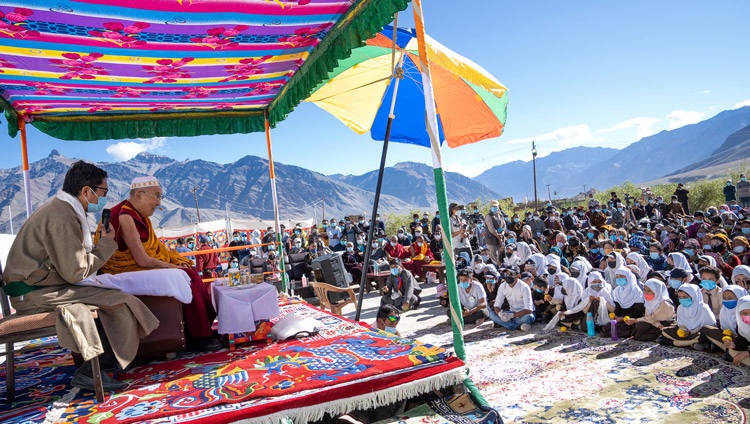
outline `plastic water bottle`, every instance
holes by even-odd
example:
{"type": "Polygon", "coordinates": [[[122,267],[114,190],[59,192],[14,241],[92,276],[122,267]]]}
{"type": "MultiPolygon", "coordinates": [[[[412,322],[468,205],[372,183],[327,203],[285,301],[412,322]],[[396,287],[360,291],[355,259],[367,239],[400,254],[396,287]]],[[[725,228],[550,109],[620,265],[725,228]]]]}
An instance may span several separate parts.
{"type": "Polygon", "coordinates": [[[614,318],[610,321],[611,327],[611,340],[614,341],[619,341],[619,338],[617,330],[617,322],[614,318]]]}
{"type": "Polygon", "coordinates": [[[594,337],[596,333],[595,332],[595,325],[594,318],[592,312],[587,312],[587,315],[586,320],[588,336],[590,337],[594,337]]]}
{"type": "Polygon", "coordinates": [[[303,287],[307,287],[308,285],[308,281],[306,275],[303,275],[301,278],[301,286],[303,287]]]}

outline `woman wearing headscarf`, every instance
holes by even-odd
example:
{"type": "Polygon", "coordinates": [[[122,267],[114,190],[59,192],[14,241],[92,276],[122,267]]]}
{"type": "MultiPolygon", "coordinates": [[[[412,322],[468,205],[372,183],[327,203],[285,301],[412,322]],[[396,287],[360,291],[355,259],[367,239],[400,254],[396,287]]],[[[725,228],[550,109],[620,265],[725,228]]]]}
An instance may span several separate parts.
{"type": "Polygon", "coordinates": [[[742,265],[746,265],[750,264],[750,243],[745,236],[740,235],[736,236],[732,239],[732,252],[739,258],[742,265]]]}
{"type": "Polygon", "coordinates": [[[520,264],[524,264],[530,258],[533,253],[528,243],[520,241],[516,245],[516,249],[520,264]]]}
{"type": "Polygon", "coordinates": [[[695,273],[685,255],[679,252],[673,252],[668,254],[667,260],[668,268],[671,266],[670,270],[679,268],[684,270],[688,273],[691,274],[695,273]]]}
{"type": "Polygon", "coordinates": [[[516,244],[509,244],[505,246],[504,253],[504,257],[502,260],[502,268],[511,268],[515,270],[520,272],[520,264],[522,263],[516,251],[516,244]]]}
{"type": "Polygon", "coordinates": [[[570,263],[569,262],[564,256],[561,249],[556,246],[554,246],[550,248],[549,254],[553,254],[559,257],[560,258],[560,262],[563,267],[568,268],[570,263]]]}
{"type": "Polygon", "coordinates": [[[643,282],[647,281],[652,275],[653,269],[649,266],[644,257],[640,254],[636,252],[630,252],[626,257],[626,262],[629,264],[633,264],[637,266],[639,270],[639,280],[643,282]]]}
{"type": "Polygon", "coordinates": [[[737,334],[732,337],[731,340],[723,340],[724,346],[728,351],[732,358],[735,365],[743,364],[750,367],[750,296],[744,296],[739,299],[735,311],[737,326],[737,334]]]}
{"type": "MultiPolygon", "coordinates": [[[[615,305],[609,284],[604,281],[602,274],[598,271],[591,271],[586,278],[586,287],[581,294],[581,301],[575,306],[566,310],[564,315],[575,315],[581,313],[580,317],[584,316],[591,311],[597,326],[597,331],[601,331],[601,326],[605,325],[609,325],[609,312],[615,311],[615,305]]],[[[587,325],[585,321],[581,321],[580,328],[583,331],[587,331],[587,325]]],[[[569,317],[560,317],[564,321],[569,321],[569,317]]]]}
{"type": "Polygon", "coordinates": [[[564,312],[574,308],[580,303],[582,298],[583,288],[579,281],[572,277],[565,275],[561,275],[563,300],[560,321],[563,325],[571,327],[575,325],[580,325],[586,315],[580,311],[573,313],[567,314],[564,312]]]}
{"type": "Polygon", "coordinates": [[[587,278],[588,274],[593,270],[590,264],[584,257],[579,256],[575,257],[569,269],[571,276],[577,279],[584,289],[587,287],[587,278]]]}
{"type": "Polygon", "coordinates": [[[611,252],[603,259],[605,262],[602,274],[607,282],[611,285],[613,289],[617,289],[616,280],[616,271],[625,266],[625,262],[622,256],[617,252],[611,252]]]}
{"type": "Polygon", "coordinates": [[[716,326],[716,319],[710,307],[703,302],[703,297],[701,292],[699,286],[692,284],[682,284],[678,290],[679,304],[676,314],[676,325],[666,328],[662,332],[662,336],[678,347],[685,347],[692,346],[700,342],[701,334],[701,329],[706,326],[716,326]]]}
{"type": "MultiPolygon", "coordinates": [[[[633,327],[625,323],[625,318],[642,318],[645,314],[645,301],[642,290],[638,285],[634,274],[628,268],[620,267],[614,272],[616,288],[612,291],[612,295],[615,305],[615,317],[618,334],[621,338],[626,338],[631,336],[633,332],[633,327]]],[[[605,325],[602,329],[602,334],[607,337],[611,335],[611,327],[605,325]]]]}
{"type": "Polygon", "coordinates": [[[648,279],[645,283],[643,288],[644,296],[645,315],[641,318],[632,318],[625,323],[633,327],[633,339],[641,341],[655,341],[661,334],[663,329],[673,324],[675,313],[674,305],[670,299],[666,285],[661,281],[657,279],[648,279]]]}
{"type": "Polygon", "coordinates": [[[731,279],[733,284],[737,285],[746,289],[747,291],[750,287],[750,267],[745,265],[741,265],[734,268],[731,279]]]}
{"type": "Polygon", "coordinates": [[[729,285],[722,293],[722,307],[720,313],[719,320],[720,328],[709,326],[704,327],[700,333],[711,342],[723,350],[726,350],[722,339],[724,336],[724,331],[730,331],[732,335],[737,335],[737,327],[736,308],[738,304],[738,300],[742,297],[748,295],[747,290],[736,285],[729,285]]]}
{"type": "Polygon", "coordinates": [[[536,254],[531,255],[530,260],[532,260],[534,264],[534,268],[535,276],[543,276],[547,274],[547,260],[544,255],[538,253],[534,253],[536,254]]]}

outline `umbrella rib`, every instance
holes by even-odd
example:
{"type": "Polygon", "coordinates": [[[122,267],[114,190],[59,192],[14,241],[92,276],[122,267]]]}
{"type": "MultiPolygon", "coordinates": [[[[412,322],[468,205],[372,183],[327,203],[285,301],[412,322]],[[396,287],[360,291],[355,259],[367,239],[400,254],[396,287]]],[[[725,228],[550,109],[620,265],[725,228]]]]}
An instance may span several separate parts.
{"type": "Polygon", "coordinates": [[[319,102],[324,101],[330,98],[350,92],[369,86],[380,82],[389,80],[391,77],[390,75],[389,77],[383,78],[355,87],[348,90],[337,93],[335,93],[323,98],[315,100],[315,102],[319,102]]]}

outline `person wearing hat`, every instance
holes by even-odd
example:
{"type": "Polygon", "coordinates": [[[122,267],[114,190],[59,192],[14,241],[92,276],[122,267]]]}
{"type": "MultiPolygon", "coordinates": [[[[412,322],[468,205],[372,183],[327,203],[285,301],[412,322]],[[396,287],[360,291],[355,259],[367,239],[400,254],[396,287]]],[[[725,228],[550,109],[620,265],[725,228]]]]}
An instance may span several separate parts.
{"type": "Polygon", "coordinates": [[[740,260],[732,251],[732,245],[727,235],[722,232],[718,232],[712,236],[710,243],[711,245],[711,252],[706,252],[716,260],[716,265],[721,271],[723,275],[726,279],[731,279],[733,269],[741,264],[740,260]]]}
{"type": "Polygon", "coordinates": [[[726,182],[725,186],[723,188],[723,193],[725,198],[725,202],[729,202],[733,200],[736,201],[736,188],[732,182],[730,178],[726,182]]]}
{"type": "MultiPolygon", "coordinates": [[[[193,269],[191,261],[168,249],[157,237],[150,219],[164,197],[161,186],[155,177],[136,177],[131,184],[129,198],[117,204],[111,209],[110,224],[116,234],[117,250],[102,268],[102,273],[117,274],[134,271],[162,269],[173,269],[177,272],[184,272],[189,276],[192,295],[191,304],[183,304],[186,332],[191,349],[202,351],[215,351],[223,346],[217,341],[213,340],[213,332],[211,326],[216,316],[206,285],[202,280],[197,271],[193,269]]],[[[203,246],[207,245],[207,237],[203,236],[203,246]]],[[[201,259],[199,254],[198,264],[206,264],[201,259]]]]}
{"type": "Polygon", "coordinates": [[[490,205],[490,211],[484,218],[484,226],[486,229],[486,235],[484,240],[490,259],[495,263],[500,263],[501,259],[501,255],[500,250],[504,243],[504,239],[503,234],[507,227],[504,217],[499,212],[499,201],[492,201],[490,205]]]}

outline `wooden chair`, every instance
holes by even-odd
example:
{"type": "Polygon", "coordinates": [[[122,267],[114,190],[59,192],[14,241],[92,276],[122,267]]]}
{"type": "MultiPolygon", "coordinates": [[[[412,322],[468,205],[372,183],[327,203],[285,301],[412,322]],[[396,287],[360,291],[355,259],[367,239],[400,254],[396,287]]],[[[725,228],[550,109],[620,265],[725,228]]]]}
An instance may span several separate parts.
{"type": "MultiPolygon", "coordinates": [[[[13,343],[33,340],[38,338],[56,336],[56,325],[57,311],[27,315],[11,314],[9,298],[4,291],[4,282],[0,278],[0,307],[3,316],[0,320],[0,343],[5,344],[6,368],[6,404],[12,404],[15,400],[15,362],[14,358],[16,351],[13,343]]],[[[95,386],[96,398],[99,403],[104,402],[104,392],[102,384],[100,367],[98,357],[91,359],[95,386]]],[[[96,310],[91,311],[94,320],[99,318],[96,310]]],[[[0,275],[2,275],[2,266],[0,262],[0,275]]],[[[21,348],[18,352],[25,350],[21,348]]]]}
{"type": "Polygon", "coordinates": [[[357,307],[357,302],[354,290],[350,287],[344,288],[337,287],[332,285],[320,282],[310,282],[309,284],[312,286],[314,291],[320,302],[320,309],[330,309],[333,314],[342,316],[342,308],[349,304],[354,304],[355,308],[357,307]],[[348,299],[344,299],[336,302],[331,302],[328,296],[329,292],[338,293],[346,293],[349,295],[348,299]]]}

